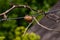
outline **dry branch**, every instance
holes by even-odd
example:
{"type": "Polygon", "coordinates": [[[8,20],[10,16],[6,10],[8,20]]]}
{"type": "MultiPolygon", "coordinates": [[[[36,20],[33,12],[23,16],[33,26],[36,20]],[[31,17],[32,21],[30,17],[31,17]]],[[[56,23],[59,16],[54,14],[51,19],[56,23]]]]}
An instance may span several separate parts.
{"type": "Polygon", "coordinates": [[[45,26],[39,23],[35,17],[33,17],[37,24],[45,29],[50,30],[50,31],[54,29],[47,28],[46,26],[45,26]]]}
{"type": "Polygon", "coordinates": [[[45,26],[39,23],[35,17],[33,17],[37,24],[41,27],[47,30],[52,31],[60,32],[59,30],[52,29],[45,26]]]}
{"type": "Polygon", "coordinates": [[[38,12],[30,7],[31,6],[25,5],[13,5],[11,8],[0,14],[0,16],[4,16],[2,17],[7,18],[6,14],[7,14],[11,11],[16,8],[23,8],[21,7],[25,8],[38,12]]]}

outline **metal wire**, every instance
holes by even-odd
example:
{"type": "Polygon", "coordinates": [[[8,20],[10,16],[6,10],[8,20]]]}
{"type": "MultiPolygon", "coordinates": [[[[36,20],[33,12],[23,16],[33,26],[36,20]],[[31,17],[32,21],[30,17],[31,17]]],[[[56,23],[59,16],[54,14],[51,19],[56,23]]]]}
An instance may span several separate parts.
{"type": "Polygon", "coordinates": [[[13,18],[1,19],[0,21],[8,20],[6,21],[11,20],[21,19],[25,17],[19,17],[17,18],[13,18]]]}

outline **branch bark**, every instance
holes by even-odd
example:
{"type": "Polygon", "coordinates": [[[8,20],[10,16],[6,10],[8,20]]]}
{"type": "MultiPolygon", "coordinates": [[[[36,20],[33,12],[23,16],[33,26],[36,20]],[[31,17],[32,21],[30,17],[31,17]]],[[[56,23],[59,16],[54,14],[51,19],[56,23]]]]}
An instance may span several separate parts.
{"type": "Polygon", "coordinates": [[[27,5],[13,5],[11,8],[0,14],[0,16],[4,16],[2,17],[7,18],[6,14],[7,14],[11,11],[16,8],[23,8],[21,7],[29,9],[33,11],[37,11],[36,12],[38,11],[33,9],[29,6],[27,5]]]}

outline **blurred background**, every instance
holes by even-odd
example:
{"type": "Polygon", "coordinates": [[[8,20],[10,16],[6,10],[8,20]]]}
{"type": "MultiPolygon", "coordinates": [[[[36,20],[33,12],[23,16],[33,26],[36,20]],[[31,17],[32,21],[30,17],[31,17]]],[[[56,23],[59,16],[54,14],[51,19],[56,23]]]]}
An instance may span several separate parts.
{"type": "MultiPolygon", "coordinates": [[[[0,21],[0,40],[39,40],[40,38],[40,36],[35,34],[36,33],[31,33],[29,37],[29,34],[27,32],[25,36],[22,36],[23,33],[28,24],[28,22],[23,19],[18,19],[20,20],[10,20],[4,21],[0,21]],[[32,39],[32,37],[33,37],[33,38],[32,39]]],[[[30,6],[32,9],[37,10],[45,10],[43,11],[48,12],[51,7],[53,7],[53,5],[58,1],[56,0],[0,0],[0,14],[4,12],[8,9],[12,7],[10,4],[11,3],[21,5],[26,5],[26,4],[30,6]]],[[[33,15],[37,13],[34,11],[30,11],[29,9],[23,8],[16,8],[7,14],[8,18],[12,18],[23,17],[26,15],[33,15]]],[[[38,16],[37,20],[38,19],[39,20],[44,16],[38,16]]],[[[1,18],[1,17],[0,16],[0,18],[1,18]]],[[[34,24],[34,23],[33,22],[33,24],[34,24]]]]}

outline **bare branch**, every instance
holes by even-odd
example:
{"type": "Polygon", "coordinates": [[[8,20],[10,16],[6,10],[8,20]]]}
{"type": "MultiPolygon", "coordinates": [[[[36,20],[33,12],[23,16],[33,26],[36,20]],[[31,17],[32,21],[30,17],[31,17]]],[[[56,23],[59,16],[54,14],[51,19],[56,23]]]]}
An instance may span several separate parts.
{"type": "Polygon", "coordinates": [[[25,35],[28,29],[34,21],[33,19],[31,23],[29,23],[29,24],[25,30],[23,34],[23,37],[25,35]]]}
{"type": "Polygon", "coordinates": [[[37,10],[32,9],[30,6],[26,5],[13,5],[11,8],[0,14],[1,17],[3,14],[4,19],[6,15],[7,18],[6,14],[13,10],[15,8],[23,8],[21,7],[26,8],[27,8],[31,10],[35,11],[37,10]]]}
{"type": "Polygon", "coordinates": [[[38,11],[31,8],[30,6],[26,5],[13,5],[11,8],[0,14],[0,16],[5,14],[5,15],[9,12],[15,8],[21,8],[21,7],[30,9],[30,10],[38,12],[38,11]]]}
{"type": "Polygon", "coordinates": [[[8,19],[7,18],[6,14],[11,11],[11,10],[15,8],[15,5],[12,6],[12,7],[1,14],[0,15],[1,17],[3,14],[4,19],[8,19]]]}
{"type": "Polygon", "coordinates": [[[47,28],[46,26],[45,26],[39,23],[35,17],[33,17],[37,24],[45,29],[50,30],[50,31],[54,29],[47,28]]]}
{"type": "MultiPolygon", "coordinates": [[[[41,12],[44,13],[40,10],[35,10],[30,7],[31,6],[25,5],[14,5],[13,3],[13,6],[11,8],[0,14],[0,16],[5,15],[9,12],[15,8],[23,8],[21,7],[26,8],[27,8],[31,10],[32,11],[36,11],[34,12],[41,13],[41,12]]],[[[59,11],[60,10],[55,10],[55,11],[59,11]]],[[[47,14],[46,12],[45,14],[47,14]]],[[[48,13],[49,13],[49,12],[48,11],[48,13]]],[[[53,11],[53,12],[54,12],[54,11],[53,11]]]]}
{"type": "Polygon", "coordinates": [[[1,15],[5,15],[13,9],[15,8],[15,5],[12,6],[12,7],[1,14],[0,13],[0,17],[1,15]]]}

